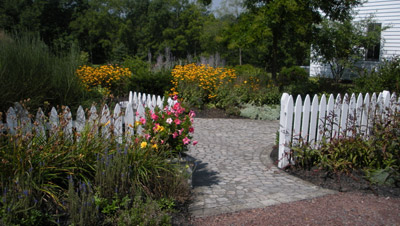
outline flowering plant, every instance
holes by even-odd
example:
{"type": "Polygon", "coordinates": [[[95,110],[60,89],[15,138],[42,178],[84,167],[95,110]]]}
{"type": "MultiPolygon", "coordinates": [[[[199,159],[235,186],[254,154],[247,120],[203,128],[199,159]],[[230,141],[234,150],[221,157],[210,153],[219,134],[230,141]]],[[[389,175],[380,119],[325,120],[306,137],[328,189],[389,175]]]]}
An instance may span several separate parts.
{"type": "Polygon", "coordinates": [[[173,88],[171,89],[172,95],[180,94],[184,101],[188,102],[193,105],[202,106],[205,102],[214,101],[217,96],[218,90],[223,86],[232,82],[236,79],[236,75],[233,69],[228,69],[220,67],[216,68],[206,65],[189,64],[184,66],[178,65],[172,70],[172,74],[173,80],[172,79],[173,88]]]}
{"type": "Polygon", "coordinates": [[[83,83],[86,89],[90,91],[93,89],[97,89],[101,88],[106,90],[106,94],[110,94],[111,91],[115,91],[122,87],[125,80],[131,76],[131,71],[127,68],[123,68],[116,65],[103,65],[99,67],[93,67],[85,65],[77,69],[76,73],[78,77],[83,83]]]}
{"type": "Polygon", "coordinates": [[[187,146],[190,144],[196,145],[197,141],[192,140],[192,134],[194,133],[194,129],[192,125],[195,114],[192,110],[187,114],[179,102],[171,107],[167,106],[162,109],[156,107],[154,112],[147,108],[145,114],[145,118],[142,118],[138,121],[136,126],[140,125],[143,129],[142,131],[143,135],[141,143],[142,148],[150,147],[156,150],[160,147],[167,150],[171,150],[173,155],[182,152],[187,151],[187,146]]]}

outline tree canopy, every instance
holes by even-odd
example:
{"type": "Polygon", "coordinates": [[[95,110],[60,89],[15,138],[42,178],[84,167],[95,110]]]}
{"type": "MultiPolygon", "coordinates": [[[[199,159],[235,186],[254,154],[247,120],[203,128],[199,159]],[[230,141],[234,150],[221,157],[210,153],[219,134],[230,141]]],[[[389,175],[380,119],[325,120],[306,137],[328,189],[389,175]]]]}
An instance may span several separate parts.
{"type": "Polygon", "coordinates": [[[351,9],[360,4],[361,0],[235,0],[232,7],[242,6],[241,11],[222,7],[216,15],[210,9],[211,0],[192,1],[188,0],[2,0],[0,4],[0,29],[10,32],[19,31],[29,31],[37,33],[53,51],[68,51],[71,46],[76,45],[83,51],[88,53],[90,62],[94,63],[121,62],[125,56],[137,56],[144,60],[154,61],[160,55],[170,55],[177,59],[196,58],[218,53],[230,64],[251,64],[263,67],[272,72],[274,78],[282,67],[296,65],[308,65],[310,46],[316,39],[317,28],[327,19],[331,21],[344,21],[351,18],[351,9]]]}

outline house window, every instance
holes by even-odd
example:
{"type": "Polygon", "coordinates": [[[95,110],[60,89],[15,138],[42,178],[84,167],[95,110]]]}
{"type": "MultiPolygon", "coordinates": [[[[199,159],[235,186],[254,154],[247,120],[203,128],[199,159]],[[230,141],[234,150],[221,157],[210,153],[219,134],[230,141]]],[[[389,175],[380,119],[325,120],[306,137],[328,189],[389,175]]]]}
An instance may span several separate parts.
{"type": "Polygon", "coordinates": [[[372,35],[376,38],[374,43],[369,45],[366,52],[366,60],[371,61],[379,61],[380,51],[380,47],[381,27],[381,23],[372,23],[368,25],[368,33],[372,33],[372,35]]]}

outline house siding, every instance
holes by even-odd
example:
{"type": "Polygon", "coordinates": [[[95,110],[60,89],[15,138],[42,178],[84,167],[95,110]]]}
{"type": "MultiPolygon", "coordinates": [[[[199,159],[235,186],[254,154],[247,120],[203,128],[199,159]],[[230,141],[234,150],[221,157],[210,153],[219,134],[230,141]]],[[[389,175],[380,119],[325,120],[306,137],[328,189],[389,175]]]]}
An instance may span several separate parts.
{"type": "MultiPolygon", "coordinates": [[[[381,23],[383,27],[389,27],[381,33],[381,47],[380,60],[394,57],[400,55],[400,0],[369,0],[369,1],[358,7],[354,11],[356,12],[355,21],[360,20],[368,17],[372,14],[377,23],[381,23]]],[[[310,65],[310,76],[316,76],[323,75],[327,77],[332,77],[330,70],[328,65],[322,65],[317,63],[311,62],[310,65]]],[[[378,62],[374,61],[366,61],[358,63],[364,67],[371,68],[377,66],[378,62]]],[[[343,77],[346,79],[351,79],[353,75],[348,73],[343,77]]]]}

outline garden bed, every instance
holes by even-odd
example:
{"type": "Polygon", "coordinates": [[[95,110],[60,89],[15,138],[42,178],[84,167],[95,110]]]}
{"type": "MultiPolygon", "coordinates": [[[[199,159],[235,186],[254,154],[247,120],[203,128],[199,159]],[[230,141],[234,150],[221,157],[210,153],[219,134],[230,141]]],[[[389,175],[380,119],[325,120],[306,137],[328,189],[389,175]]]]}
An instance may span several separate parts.
{"type": "MultiPolygon", "coordinates": [[[[379,196],[390,197],[400,197],[400,187],[394,187],[373,185],[363,178],[363,173],[358,171],[354,171],[348,175],[334,175],[330,174],[324,170],[320,170],[316,168],[313,168],[309,170],[305,170],[293,167],[289,167],[284,170],[290,174],[312,183],[323,188],[335,190],[341,192],[348,192],[371,193],[379,196]]],[[[275,165],[277,165],[278,159],[278,149],[276,146],[271,153],[270,157],[273,161],[275,165]]]]}

